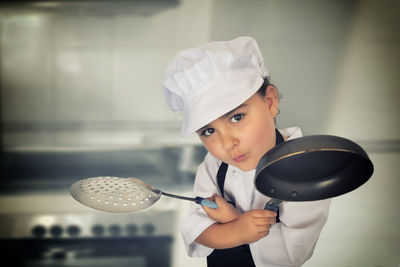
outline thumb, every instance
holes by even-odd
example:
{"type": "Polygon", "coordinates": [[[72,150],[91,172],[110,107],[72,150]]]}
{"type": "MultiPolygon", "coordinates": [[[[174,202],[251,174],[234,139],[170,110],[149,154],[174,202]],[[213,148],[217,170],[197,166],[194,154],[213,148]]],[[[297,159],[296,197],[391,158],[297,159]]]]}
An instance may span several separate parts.
{"type": "Polygon", "coordinates": [[[214,201],[214,200],[217,195],[218,194],[214,194],[211,196],[206,198],[209,200],[214,201]]]}
{"type": "Polygon", "coordinates": [[[214,194],[216,195],[213,195],[214,200],[213,198],[213,200],[217,203],[218,207],[221,207],[224,203],[225,205],[227,201],[221,196],[214,194]]]}

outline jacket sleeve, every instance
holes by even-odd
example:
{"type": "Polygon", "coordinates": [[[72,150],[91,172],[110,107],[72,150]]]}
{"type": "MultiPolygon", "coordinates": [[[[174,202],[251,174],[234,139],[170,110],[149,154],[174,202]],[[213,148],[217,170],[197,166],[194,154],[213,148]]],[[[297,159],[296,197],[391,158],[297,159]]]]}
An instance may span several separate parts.
{"type": "MultiPolygon", "coordinates": [[[[181,224],[180,229],[188,255],[192,257],[204,257],[209,255],[213,250],[213,249],[197,243],[195,240],[205,229],[216,222],[213,219],[209,218],[200,205],[192,203],[190,209],[189,215],[185,218],[181,224]]],[[[208,197],[215,193],[218,193],[218,188],[216,180],[216,175],[221,162],[214,158],[211,154],[207,154],[203,163],[200,164],[196,176],[193,192],[193,196],[208,197]]]]}
{"type": "MultiPolygon", "coordinates": [[[[303,202],[284,202],[280,208],[280,222],[273,225],[268,236],[250,245],[255,247],[257,252],[253,254],[254,260],[261,266],[265,265],[270,266],[301,266],[312,256],[316,243],[328,217],[331,199],[303,202]]],[[[289,136],[288,140],[294,139],[303,136],[299,127],[292,127],[281,130],[284,136],[289,136]]]]}
{"type": "Polygon", "coordinates": [[[276,224],[272,227],[269,235],[251,245],[258,251],[255,261],[260,263],[267,264],[274,266],[300,266],[312,256],[316,243],[323,227],[327,221],[330,204],[330,199],[325,200],[305,202],[287,202],[282,205],[280,212],[280,218],[281,222],[276,224]]]}

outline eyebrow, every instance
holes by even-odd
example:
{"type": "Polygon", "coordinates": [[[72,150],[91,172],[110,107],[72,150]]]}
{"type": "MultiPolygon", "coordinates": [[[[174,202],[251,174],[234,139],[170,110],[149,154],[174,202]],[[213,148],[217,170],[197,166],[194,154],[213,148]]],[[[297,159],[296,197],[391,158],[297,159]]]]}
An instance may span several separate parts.
{"type": "Polygon", "coordinates": [[[230,115],[234,113],[239,109],[245,106],[247,106],[247,104],[243,104],[245,103],[242,104],[230,111],[221,116],[222,118],[226,118],[230,116],[230,115]]]}
{"type": "MultiPolygon", "coordinates": [[[[221,116],[222,118],[226,118],[230,116],[234,113],[239,109],[245,106],[247,106],[247,104],[243,104],[245,103],[242,104],[230,111],[221,116]]],[[[202,131],[208,128],[210,128],[210,124],[208,124],[204,126],[197,130],[196,132],[202,131]]]]}

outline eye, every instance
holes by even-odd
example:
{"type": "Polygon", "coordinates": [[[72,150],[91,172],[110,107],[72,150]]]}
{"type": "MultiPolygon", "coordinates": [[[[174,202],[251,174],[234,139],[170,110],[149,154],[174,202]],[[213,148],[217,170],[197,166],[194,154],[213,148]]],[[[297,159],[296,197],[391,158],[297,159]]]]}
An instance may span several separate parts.
{"type": "Polygon", "coordinates": [[[212,135],[215,131],[215,129],[213,128],[208,128],[204,130],[201,132],[202,137],[203,136],[207,136],[205,137],[212,135]]]}
{"type": "Polygon", "coordinates": [[[245,115],[246,114],[234,114],[236,115],[232,116],[231,121],[233,123],[240,122],[238,121],[242,120],[245,115]]]}

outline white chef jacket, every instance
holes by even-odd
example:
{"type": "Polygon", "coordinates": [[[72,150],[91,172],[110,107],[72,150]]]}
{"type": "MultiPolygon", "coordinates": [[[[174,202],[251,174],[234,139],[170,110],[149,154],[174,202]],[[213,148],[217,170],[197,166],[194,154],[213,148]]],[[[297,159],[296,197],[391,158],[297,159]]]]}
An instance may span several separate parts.
{"type": "MultiPolygon", "coordinates": [[[[255,265],[261,267],[301,266],[312,254],[316,243],[322,229],[327,220],[331,200],[327,200],[304,202],[284,202],[280,207],[280,223],[273,224],[268,235],[249,245],[255,265]]],[[[224,187],[224,194],[226,199],[234,202],[238,211],[242,213],[256,209],[264,209],[265,205],[270,198],[257,191],[254,184],[255,170],[245,172],[233,166],[228,166],[224,187]]],[[[200,205],[192,203],[189,214],[183,221],[180,228],[188,255],[192,257],[205,257],[212,253],[213,249],[200,244],[194,241],[202,232],[216,221],[208,217],[200,205]]],[[[216,177],[221,161],[208,153],[199,167],[194,184],[193,196],[208,197],[215,193],[221,195],[218,188],[216,177]]],[[[303,136],[298,127],[292,127],[278,131],[288,140],[303,136]]]]}

